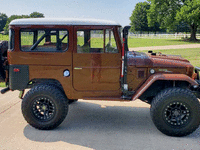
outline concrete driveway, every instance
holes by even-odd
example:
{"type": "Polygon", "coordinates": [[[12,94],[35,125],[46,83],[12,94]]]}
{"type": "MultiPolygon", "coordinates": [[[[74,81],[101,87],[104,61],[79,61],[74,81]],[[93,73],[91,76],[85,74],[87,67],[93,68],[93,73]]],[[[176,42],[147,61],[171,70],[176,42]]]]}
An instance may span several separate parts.
{"type": "Polygon", "coordinates": [[[40,149],[45,150],[55,150],[68,149],[66,150],[78,149],[82,150],[86,149],[109,150],[184,150],[200,150],[200,127],[192,134],[188,136],[179,138],[171,137],[165,135],[158,131],[151,120],[149,110],[149,105],[139,101],[131,102],[116,102],[94,101],[86,101],[80,100],[76,103],[70,105],[68,116],[60,126],[54,130],[44,131],[35,129],[28,125],[21,114],[21,101],[18,97],[19,91],[9,92],[3,95],[0,95],[0,150],[12,150],[16,149],[25,150],[36,150],[40,149]]]}

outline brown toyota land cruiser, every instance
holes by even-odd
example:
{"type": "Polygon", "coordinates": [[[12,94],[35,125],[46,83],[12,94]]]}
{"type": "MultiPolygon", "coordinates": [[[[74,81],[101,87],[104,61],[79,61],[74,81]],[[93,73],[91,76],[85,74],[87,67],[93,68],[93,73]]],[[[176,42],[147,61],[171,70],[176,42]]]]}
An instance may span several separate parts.
{"type": "Polygon", "coordinates": [[[200,81],[199,76],[200,68],[192,66],[189,61],[179,56],[161,54],[150,51],[147,53],[133,51],[129,51],[127,41],[129,26],[123,28],[117,23],[112,21],[79,19],[53,19],[38,18],[34,19],[18,19],[10,22],[8,50],[5,50],[5,42],[1,42],[0,49],[1,49],[0,70],[1,82],[6,82],[7,87],[1,90],[2,95],[8,91],[19,90],[22,101],[22,112],[25,119],[30,125],[38,129],[51,129],[55,128],[61,124],[67,115],[69,102],[70,103],[78,99],[91,100],[132,101],[139,99],[151,105],[150,111],[152,119],[155,125],[162,133],[172,136],[185,136],[193,132],[199,127],[200,121],[200,104],[198,98],[200,98],[200,81]],[[24,95],[25,89],[31,89],[24,95]]]}

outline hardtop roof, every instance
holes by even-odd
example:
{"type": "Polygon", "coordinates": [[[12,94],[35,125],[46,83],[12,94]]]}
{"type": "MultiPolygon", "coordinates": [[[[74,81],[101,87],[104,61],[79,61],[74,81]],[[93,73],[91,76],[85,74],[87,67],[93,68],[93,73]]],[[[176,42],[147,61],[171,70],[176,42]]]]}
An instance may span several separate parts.
{"type": "Polygon", "coordinates": [[[94,19],[90,19],[68,18],[37,18],[28,18],[24,19],[16,19],[10,22],[10,25],[100,25],[117,26],[121,26],[120,24],[114,21],[106,20],[94,19]]]}

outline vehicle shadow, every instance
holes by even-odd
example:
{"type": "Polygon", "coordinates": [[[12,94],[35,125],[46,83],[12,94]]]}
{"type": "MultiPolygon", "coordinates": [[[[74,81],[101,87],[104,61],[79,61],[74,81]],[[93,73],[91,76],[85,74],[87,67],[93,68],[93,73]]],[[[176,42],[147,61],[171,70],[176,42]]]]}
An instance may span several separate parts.
{"type": "MultiPolygon", "coordinates": [[[[62,124],[57,128],[53,130],[46,131],[42,130],[38,130],[28,125],[24,128],[24,133],[25,137],[33,141],[44,142],[52,142],[61,141],[73,144],[91,148],[96,149],[110,149],[112,146],[112,149],[130,149],[132,146],[135,149],[148,149],[152,142],[151,140],[155,135],[158,140],[161,138],[171,139],[171,138],[159,132],[153,124],[150,117],[149,108],[117,106],[108,106],[104,108],[97,104],[84,102],[78,102],[70,105],[68,115],[62,124]],[[146,143],[138,145],[137,143],[142,143],[143,140],[146,143]]],[[[199,137],[200,130],[198,129],[196,132],[186,138],[194,138],[199,137]]]]}

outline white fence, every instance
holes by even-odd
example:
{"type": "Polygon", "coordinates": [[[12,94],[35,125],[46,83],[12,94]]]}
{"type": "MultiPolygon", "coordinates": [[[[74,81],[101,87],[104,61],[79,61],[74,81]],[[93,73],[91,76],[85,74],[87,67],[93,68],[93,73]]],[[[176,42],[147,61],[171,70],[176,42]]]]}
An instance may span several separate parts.
{"type": "MultiPolygon", "coordinates": [[[[190,34],[181,34],[183,33],[177,34],[134,34],[130,33],[129,36],[131,38],[142,38],[157,39],[174,39],[189,38],[190,36],[190,34]]],[[[200,39],[200,34],[198,34],[196,35],[197,39],[200,39]]]]}

